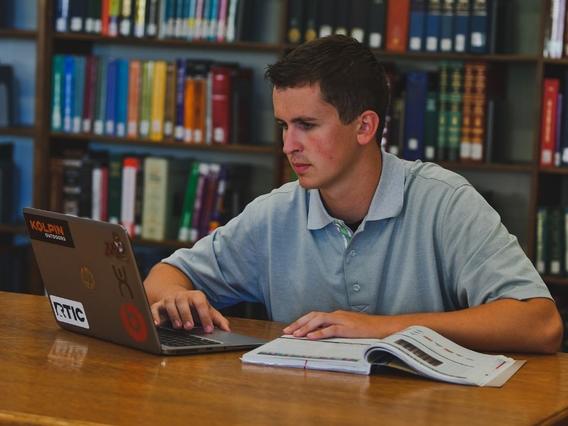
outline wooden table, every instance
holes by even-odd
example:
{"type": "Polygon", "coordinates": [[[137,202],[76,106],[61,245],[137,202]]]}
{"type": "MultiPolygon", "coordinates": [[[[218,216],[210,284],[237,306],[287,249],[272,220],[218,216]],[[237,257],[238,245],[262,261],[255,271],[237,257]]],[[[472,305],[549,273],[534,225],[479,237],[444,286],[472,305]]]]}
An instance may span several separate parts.
{"type": "MultiPolygon", "coordinates": [[[[469,424],[491,425],[554,424],[568,419],[568,355],[543,356],[523,355],[528,363],[502,388],[477,388],[435,382],[396,372],[369,376],[245,365],[240,363],[238,352],[174,357],[159,357],[61,330],[56,325],[45,297],[0,292],[0,422],[31,424],[143,424],[166,425],[179,424],[202,425],[227,424],[296,425],[313,424],[340,425],[363,424],[469,424]]],[[[267,338],[277,337],[282,325],[268,322],[232,319],[233,330],[267,338]]]]}

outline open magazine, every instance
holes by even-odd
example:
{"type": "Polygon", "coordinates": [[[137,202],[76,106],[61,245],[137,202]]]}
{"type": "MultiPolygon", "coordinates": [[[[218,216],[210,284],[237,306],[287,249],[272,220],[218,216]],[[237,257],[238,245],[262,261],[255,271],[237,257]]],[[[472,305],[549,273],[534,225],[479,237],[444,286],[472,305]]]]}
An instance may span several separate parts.
{"type": "Polygon", "coordinates": [[[413,326],[382,339],[354,339],[336,338],[320,340],[310,340],[286,335],[271,341],[243,355],[241,359],[244,363],[261,364],[265,365],[345,372],[369,375],[373,366],[389,367],[399,369],[433,379],[458,384],[500,387],[525,363],[502,355],[487,355],[467,349],[451,341],[432,330],[421,326],[413,326]]]}

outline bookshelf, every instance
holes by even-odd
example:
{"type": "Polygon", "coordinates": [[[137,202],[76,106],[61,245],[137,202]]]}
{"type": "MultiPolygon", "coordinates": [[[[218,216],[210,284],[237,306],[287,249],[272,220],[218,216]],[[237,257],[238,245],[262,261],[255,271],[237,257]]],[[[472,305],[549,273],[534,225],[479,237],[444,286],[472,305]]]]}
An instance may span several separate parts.
{"type": "MultiPolygon", "coordinates": [[[[55,0],[36,0],[37,24],[33,29],[0,29],[0,39],[12,39],[36,45],[36,70],[34,114],[33,122],[23,126],[0,129],[0,136],[25,138],[34,142],[33,184],[33,206],[47,208],[50,183],[49,162],[62,147],[75,146],[155,152],[193,156],[211,161],[249,161],[253,168],[260,166],[264,173],[254,178],[255,193],[259,194],[281,183],[283,157],[280,152],[279,138],[272,124],[270,93],[267,87],[262,86],[261,66],[273,61],[294,46],[286,38],[288,0],[267,0],[279,14],[265,18],[278,25],[269,30],[270,34],[255,41],[215,42],[198,40],[122,37],[110,37],[91,34],[54,32],[53,24],[55,0]],[[132,58],[172,60],[177,57],[191,57],[254,63],[257,88],[254,101],[261,104],[256,114],[263,127],[256,136],[261,143],[242,141],[234,145],[219,146],[213,145],[191,146],[165,140],[158,143],[142,138],[133,139],[113,136],[53,132],[50,125],[52,58],[54,54],[87,54],[132,58]]],[[[536,220],[538,207],[543,201],[555,200],[554,190],[568,179],[568,169],[553,167],[541,167],[539,163],[542,81],[549,71],[568,68],[568,59],[549,59],[543,57],[544,32],[548,3],[535,0],[511,0],[512,15],[507,20],[509,34],[494,54],[477,54],[441,52],[395,52],[375,48],[375,53],[386,62],[394,63],[406,69],[435,69],[442,61],[483,61],[494,67],[503,79],[506,104],[499,117],[498,139],[494,141],[498,155],[490,162],[474,163],[439,161],[442,166],[463,174],[479,189],[493,191],[505,224],[516,234],[529,257],[534,260],[536,247],[536,220]]],[[[568,292],[568,279],[546,275],[545,279],[554,292],[568,292]]],[[[188,245],[175,241],[155,241],[138,239],[136,244],[168,249],[188,245]]],[[[0,224],[0,235],[12,236],[23,231],[20,224],[0,224]]]]}

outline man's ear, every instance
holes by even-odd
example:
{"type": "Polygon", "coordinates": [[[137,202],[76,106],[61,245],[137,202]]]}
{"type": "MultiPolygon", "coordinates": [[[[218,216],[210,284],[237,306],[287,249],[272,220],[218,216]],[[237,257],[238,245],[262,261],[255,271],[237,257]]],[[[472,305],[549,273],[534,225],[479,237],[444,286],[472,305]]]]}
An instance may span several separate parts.
{"type": "Polygon", "coordinates": [[[376,141],[376,134],[379,127],[380,119],[377,113],[370,110],[366,110],[358,117],[357,138],[359,144],[364,145],[376,141]]]}

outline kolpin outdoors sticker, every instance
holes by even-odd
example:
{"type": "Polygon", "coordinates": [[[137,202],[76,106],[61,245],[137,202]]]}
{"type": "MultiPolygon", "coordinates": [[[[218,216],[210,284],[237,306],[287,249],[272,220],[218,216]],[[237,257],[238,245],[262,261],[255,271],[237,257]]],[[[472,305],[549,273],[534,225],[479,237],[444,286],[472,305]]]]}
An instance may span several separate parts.
{"type": "Polygon", "coordinates": [[[36,240],[68,247],[74,248],[74,245],[68,223],[62,220],[41,216],[24,213],[25,220],[30,238],[36,240]]]}

